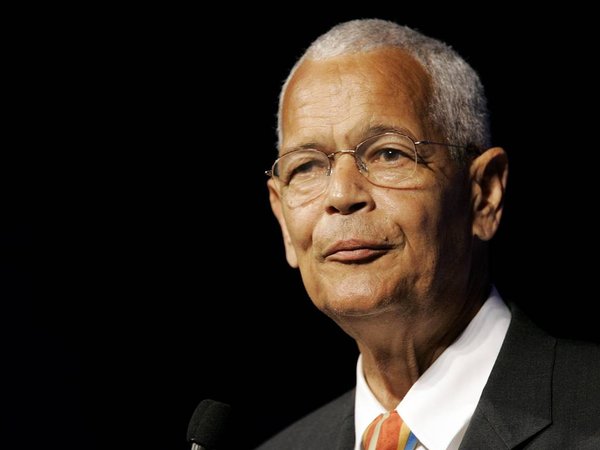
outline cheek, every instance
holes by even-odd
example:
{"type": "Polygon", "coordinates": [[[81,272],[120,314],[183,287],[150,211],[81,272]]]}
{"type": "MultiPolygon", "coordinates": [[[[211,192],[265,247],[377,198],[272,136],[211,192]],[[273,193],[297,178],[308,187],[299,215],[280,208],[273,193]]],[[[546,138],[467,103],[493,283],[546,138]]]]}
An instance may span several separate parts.
{"type": "Polygon", "coordinates": [[[284,210],[284,215],[288,231],[293,245],[300,258],[305,253],[311,248],[312,242],[312,234],[316,223],[318,219],[318,212],[316,207],[312,206],[304,206],[297,208],[284,210]]]}
{"type": "MultiPolygon", "coordinates": [[[[420,247],[425,254],[424,261],[434,273],[440,272],[449,274],[454,272],[454,267],[464,262],[465,253],[469,248],[471,232],[468,203],[459,197],[456,192],[441,191],[431,196],[432,202],[426,206],[422,203],[421,207],[425,206],[420,212],[419,225],[420,233],[417,229],[415,235],[420,241],[420,247]]],[[[439,273],[435,276],[443,278],[439,273]]]]}
{"type": "Polygon", "coordinates": [[[393,196],[384,196],[378,204],[387,212],[387,217],[394,222],[395,229],[405,244],[401,257],[406,258],[406,263],[420,269],[416,272],[427,273],[434,271],[449,246],[454,244],[458,237],[457,228],[464,228],[456,222],[456,206],[451,199],[445,197],[438,191],[412,191],[403,193],[401,201],[394,201],[393,196]]]}
{"type": "Polygon", "coordinates": [[[439,215],[440,209],[436,199],[424,191],[406,191],[408,192],[394,193],[397,195],[383,195],[377,202],[378,206],[386,220],[393,223],[395,230],[407,240],[407,243],[417,240],[428,240],[432,237],[432,233],[436,228],[439,221],[439,215]]]}

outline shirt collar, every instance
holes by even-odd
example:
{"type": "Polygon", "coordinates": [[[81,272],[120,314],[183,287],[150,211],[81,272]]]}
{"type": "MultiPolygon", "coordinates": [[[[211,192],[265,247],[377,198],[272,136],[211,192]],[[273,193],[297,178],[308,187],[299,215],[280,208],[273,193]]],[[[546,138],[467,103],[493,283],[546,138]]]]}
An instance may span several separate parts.
{"type": "MultiPolygon", "coordinates": [[[[469,423],[499,352],[510,322],[511,314],[496,289],[492,288],[491,294],[476,315],[461,334],[434,362],[420,377],[411,388],[396,409],[400,415],[421,443],[429,450],[457,449],[469,423]]],[[[362,371],[362,356],[359,355],[357,366],[357,378],[355,411],[356,449],[360,448],[360,437],[371,421],[386,410],[375,397],[368,386],[362,371]]]]}

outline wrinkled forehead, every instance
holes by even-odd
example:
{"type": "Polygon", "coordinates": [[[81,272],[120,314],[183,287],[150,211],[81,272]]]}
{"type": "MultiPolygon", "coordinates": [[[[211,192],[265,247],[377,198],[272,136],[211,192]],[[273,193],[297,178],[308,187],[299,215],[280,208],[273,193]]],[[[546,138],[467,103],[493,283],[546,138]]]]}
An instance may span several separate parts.
{"type": "Polygon", "coordinates": [[[392,48],[383,48],[373,51],[341,56],[319,61],[306,60],[300,65],[289,83],[283,99],[281,114],[282,137],[284,146],[289,139],[295,140],[299,134],[332,133],[340,132],[349,133],[356,128],[365,128],[365,120],[413,129],[417,132],[424,129],[430,95],[430,77],[421,65],[412,57],[400,49],[392,48]]]}

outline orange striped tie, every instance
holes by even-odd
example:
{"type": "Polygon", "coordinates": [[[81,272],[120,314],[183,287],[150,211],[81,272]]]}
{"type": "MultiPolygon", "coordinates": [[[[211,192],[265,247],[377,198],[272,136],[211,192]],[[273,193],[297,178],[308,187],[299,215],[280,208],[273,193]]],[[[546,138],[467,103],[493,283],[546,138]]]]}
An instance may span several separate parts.
{"type": "Polygon", "coordinates": [[[414,435],[400,417],[396,410],[381,414],[371,422],[363,434],[362,439],[362,445],[364,450],[412,450],[416,447],[417,441],[414,435]]]}

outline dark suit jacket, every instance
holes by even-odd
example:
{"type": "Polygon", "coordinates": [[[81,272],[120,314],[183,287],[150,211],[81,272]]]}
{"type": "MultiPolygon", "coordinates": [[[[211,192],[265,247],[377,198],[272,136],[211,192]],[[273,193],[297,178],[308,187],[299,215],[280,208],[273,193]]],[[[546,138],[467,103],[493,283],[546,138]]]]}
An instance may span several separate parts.
{"type": "MultiPolygon", "coordinates": [[[[459,449],[546,449],[600,450],[600,345],[557,339],[546,334],[532,323],[517,308],[512,307],[512,319],[503,345],[459,449]]],[[[354,448],[354,389],[295,423],[260,446],[258,450],[350,450],[354,448]]]]}

